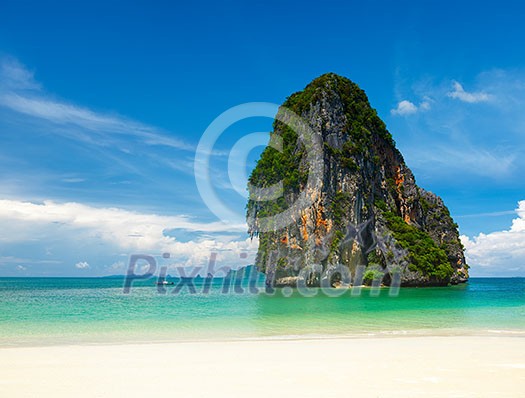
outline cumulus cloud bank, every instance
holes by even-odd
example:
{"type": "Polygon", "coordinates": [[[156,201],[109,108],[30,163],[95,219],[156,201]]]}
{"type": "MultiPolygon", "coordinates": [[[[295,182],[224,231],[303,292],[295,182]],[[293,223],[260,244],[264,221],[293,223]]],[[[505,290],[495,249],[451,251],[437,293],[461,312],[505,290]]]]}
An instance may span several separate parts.
{"type": "Polygon", "coordinates": [[[516,212],[518,217],[513,220],[510,229],[487,234],[481,233],[477,236],[470,238],[466,236],[461,237],[463,243],[466,249],[467,261],[471,266],[476,268],[475,273],[481,276],[513,276],[518,275],[525,276],[525,200],[519,202],[516,212]]]}
{"type": "MultiPolygon", "coordinates": [[[[0,221],[4,227],[0,231],[0,241],[5,245],[31,241],[42,241],[49,238],[60,239],[74,247],[87,242],[104,244],[113,247],[115,252],[131,254],[136,253],[170,253],[171,258],[177,265],[187,267],[205,265],[213,252],[218,253],[218,259],[224,264],[239,266],[241,257],[245,264],[253,262],[258,243],[257,239],[242,238],[246,230],[246,225],[226,225],[220,222],[199,223],[186,216],[168,216],[135,212],[118,208],[98,208],[78,203],[59,203],[48,201],[40,204],[13,200],[0,200],[0,221]],[[171,229],[182,230],[192,234],[192,240],[181,242],[167,232],[171,229]],[[230,231],[229,236],[223,231],[230,231]]],[[[81,269],[92,268],[85,260],[76,264],[76,268],[81,269]]]]}

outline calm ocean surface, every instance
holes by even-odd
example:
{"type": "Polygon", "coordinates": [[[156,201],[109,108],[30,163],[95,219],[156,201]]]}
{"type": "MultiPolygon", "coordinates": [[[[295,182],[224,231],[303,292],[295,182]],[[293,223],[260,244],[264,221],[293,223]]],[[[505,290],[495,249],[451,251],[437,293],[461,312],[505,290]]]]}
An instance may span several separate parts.
{"type": "Polygon", "coordinates": [[[525,278],[472,278],[468,284],[443,288],[402,288],[397,297],[390,297],[388,288],[383,288],[378,296],[370,296],[370,289],[363,288],[360,296],[352,296],[350,291],[337,298],[328,297],[321,292],[314,298],[306,298],[295,292],[287,298],[279,290],[275,295],[243,293],[221,293],[221,286],[214,286],[209,294],[198,293],[202,286],[197,286],[198,294],[190,294],[186,287],[180,294],[169,294],[174,286],[168,286],[168,293],[164,295],[158,293],[153,280],[136,282],[129,294],[123,294],[123,280],[103,278],[0,278],[0,346],[36,345],[90,343],[149,342],[214,339],[325,337],[334,335],[354,337],[375,335],[422,334],[498,334],[525,335],[525,278]]]}

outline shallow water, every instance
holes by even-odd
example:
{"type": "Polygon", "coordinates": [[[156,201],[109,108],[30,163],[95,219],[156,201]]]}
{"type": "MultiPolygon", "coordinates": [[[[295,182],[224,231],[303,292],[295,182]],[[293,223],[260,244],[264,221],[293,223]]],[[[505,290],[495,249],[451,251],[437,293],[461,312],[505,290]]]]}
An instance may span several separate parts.
{"type": "Polygon", "coordinates": [[[167,294],[159,294],[152,280],[137,282],[128,294],[123,294],[123,279],[93,278],[0,278],[0,346],[37,345],[81,343],[152,342],[207,339],[320,338],[337,335],[350,337],[417,334],[498,334],[525,335],[525,278],[472,278],[467,284],[442,288],[402,288],[397,296],[392,297],[388,288],[381,289],[378,296],[371,295],[371,289],[363,288],[360,295],[354,297],[349,289],[339,297],[329,297],[319,289],[313,298],[304,297],[296,291],[276,291],[274,295],[249,293],[247,288],[243,294],[234,293],[233,289],[223,295],[221,285],[214,285],[209,294],[202,294],[202,285],[197,285],[197,294],[191,294],[186,287],[178,294],[170,294],[174,286],[168,286],[167,294]]]}

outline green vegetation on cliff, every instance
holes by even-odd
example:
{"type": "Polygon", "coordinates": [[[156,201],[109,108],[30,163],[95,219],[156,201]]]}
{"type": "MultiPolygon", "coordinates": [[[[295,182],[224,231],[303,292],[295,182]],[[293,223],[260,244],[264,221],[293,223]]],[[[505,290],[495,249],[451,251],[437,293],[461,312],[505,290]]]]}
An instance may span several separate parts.
{"type": "MultiPolygon", "coordinates": [[[[324,150],[332,156],[350,172],[356,172],[360,169],[355,159],[357,155],[363,154],[367,155],[372,145],[373,134],[377,134],[393,146],[395,144],[391,135],[375,110],[369,105],[366,93],[350,80],[332,73],[328,73],[314,80],[302,91],[295,93],[288,97],[282,106],[304,117],[310,110],[309,106],[317,101],[328,92],[335,93],[339,96],[338,100],[344,105],[344,113],[346,122],[345,131],[349,138],[343,145],[341,149],[335,148],[324,142],[324,150]]],[[[249,177],[249,182],[254,186],[267,187],[282,181],[285,194],[299,192],[306,183],[308,176],[307,165],[302,161],[305,154],[305,147],[299,144],[296,131],[276,119],[273,126],[274,130],[271,134],[271,141],[276,134],[282,138],[282,152],[269,146],[264,150],[256,166],[249,177]]],[[[287,208],[286,200],[275,200],[262,202],[258,210],[258,216],[267,216],[279,213],[287,208]]],[[[254,203],[250,200],[247,205],[249,214],[254,203]]],[[[373,160],[378,163],[377,155],[373,160]]]]}
{"type": "Polygon", "coordinates": [[[378,116],[376,111],[370,106],[365,92],[356,84],[344,77],[331,73],[327,73],[314,80],[302,91],[295,93],[288,97],[283,106],[288,108],[300,115],[309,111],[310,106],[320,100],[322,96],[329,92],[335,92],[339,95],[344,108],[346,119],[346,131],[350,136],[353,148],[351,149],[358,152],[366,151],[371,140],[373,132],[379,135],[393,145],[395,145],[394,141],[385,124],[378,116]]]}
{"type": "Polygon", "coordinates": [[[453,273],[453,270],[448,260],[446,252],[443,249],[439,248],[427,233],[413,226],[408,224],[400,217],[389,211],[383,213],[388,227],[391,231],[396,241],[400,246],[408,251],[410,263],[409,270],[418,272],[433,279],[445,281],[449,280],[453,273]]]}
{"type": "Polygon", "coordinates": [[[270,141],[283,144],[280,151],[269,145],[263,152],[249,179],[250,187],[266,188],[282,182],[283,192],[277,199],[269,200],[260,197],[257,190],[250,188],[250,198],[247,205],[247,219],[250,235],[259,237],[259,247],[256,263],[278,286],[293,285],[301,269],[312,264],[319,264],[326,270],[335,265],[344,265],[353,274],[359,266],[367,266],[365,283],[369,284],[384,274],[388,282],[392,269],[398,270],[401,284],[407,286],[430,286],[464,282],[469,278],[457,227],[442,200],[437,196],[418,187],[413,174],[406,164],[391,135],[368,101],[365,92],[349,79],[329,73],[314,80],[301,91],[289,96],[282,106],[300,116],[322,140],[323,174],[319,183],[306,189],[309,165],[307,157],[310,153],[294,130],[278,119],[274,123],[270,141]],[[281,214],[300,198],[305,191],[312,203],[282,224],[281,214]],[[382,245],[372,246],[380,241],[382,245]]]}

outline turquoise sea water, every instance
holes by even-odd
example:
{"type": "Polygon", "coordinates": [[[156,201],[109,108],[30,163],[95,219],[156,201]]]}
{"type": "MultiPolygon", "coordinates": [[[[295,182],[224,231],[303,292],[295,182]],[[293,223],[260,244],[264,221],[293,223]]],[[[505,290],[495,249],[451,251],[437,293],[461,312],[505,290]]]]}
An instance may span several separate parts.
{"type": "Polygon", "coordinates": [[[87,343],[150,342],[213,339],[324,337],[338,335],[356,337],[365,335],[432,334],[498,334],[525,335],[525,278],[472,278],[468,284],[443,288],[402,288],[396,297],[390,297],[388,288],[382,288],[378,296],[370,296],[370,289],[363,288],[359,296],[352,296],[351,290],[336,298],[328,297],[321,291],[313,298],[302,297],[296,290],[288,298],[279,290],[274,295],[230,292],[223,295],[220,285],[213,287],[208,295],[200,293],[202,286],[197,286],[197,294],[191,294],[186,287],[178,294],[171,294],[172,286],[168,286],[168,294],[159,294],[152,280],[136,282],[129,294],[123,294],[123,279],[87,278],[0,278],[0,346],[87,343]]]}

